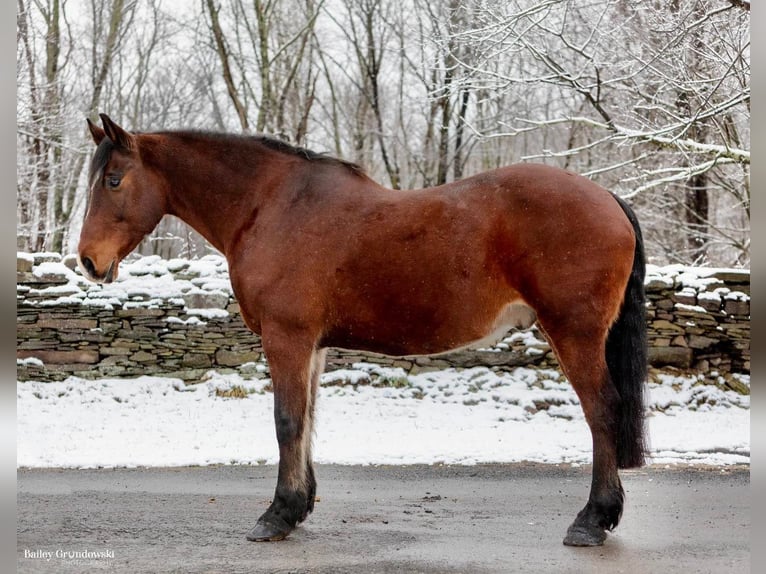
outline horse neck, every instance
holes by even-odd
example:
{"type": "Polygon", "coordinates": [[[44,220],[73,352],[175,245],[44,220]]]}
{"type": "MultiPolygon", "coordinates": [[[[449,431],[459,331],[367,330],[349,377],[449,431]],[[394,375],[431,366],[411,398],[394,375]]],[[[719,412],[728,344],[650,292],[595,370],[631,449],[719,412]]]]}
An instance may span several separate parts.
{"type": "Polygon", "coordinates": [[[152,163],[155,170],[159,172],[166,183],[167,202],[167,213],[178,217],[197,231],[217,249],[227,256],[244,227],[251,223],[267,195],[279,186],[278,176],[269,174],[268,166],[273,154],[247,148],[239,149],[237,145],[224,146],[217,142],[196,142],[184,145],[169,138],[163,145],[154,146],[152,163]]]}

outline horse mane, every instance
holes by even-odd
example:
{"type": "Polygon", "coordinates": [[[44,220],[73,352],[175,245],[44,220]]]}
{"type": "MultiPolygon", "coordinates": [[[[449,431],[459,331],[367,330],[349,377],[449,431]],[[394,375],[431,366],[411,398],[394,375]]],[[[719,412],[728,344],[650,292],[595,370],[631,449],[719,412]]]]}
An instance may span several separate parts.
{"type": "Polygon", "coordinates": [[[199,137],[216,141],[239,141],[256,143],[273,151],[300,158],[313,162],[338,166],[360,176],[366,175],[364,168],[357,163],[346,160],[321,152],[317,152],[288,142],[279,138],[263,134],[237,134],[200,130],[185,130],[179,131],[161,132],[165,135],[188,137],[199,137]]]}
{"type": "Polygon", "coordinates": [[[251,137],[272,150],[304,158],[310,161],[324,163],[335,164],[350,170],[356,174],[362,175],[366,172],[362,166],[354,162],[336,157],[323,152],[318,152],[299,146],[293,145],[286,141],[276,138],[264,135],[251,136],[251,137]]]}

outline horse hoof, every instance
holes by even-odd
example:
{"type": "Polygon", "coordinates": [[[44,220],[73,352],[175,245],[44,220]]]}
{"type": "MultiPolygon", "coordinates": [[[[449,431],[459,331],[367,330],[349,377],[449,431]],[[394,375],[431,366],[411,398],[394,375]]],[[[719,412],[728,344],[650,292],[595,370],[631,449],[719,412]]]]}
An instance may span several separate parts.
{"type": "Polygon", "coordinates": [[[287,537],[289,533],[294,529],[278,517],[268,518],[261,517],[256,524],[254,528],[250,531],[246,537],[250,541],[256,541],[260,542],[267,541],[277,541],[282,540],[287,537]]]}
{"type": "Polygon", "coordinates": [[[563,545],[582,547],[598,546],[603,545],[607,535],[603,529],[596,527],[587,528],[582,526],[578,526],[572,525],[568,530],[566,536],[563,541],[563,545]]]}

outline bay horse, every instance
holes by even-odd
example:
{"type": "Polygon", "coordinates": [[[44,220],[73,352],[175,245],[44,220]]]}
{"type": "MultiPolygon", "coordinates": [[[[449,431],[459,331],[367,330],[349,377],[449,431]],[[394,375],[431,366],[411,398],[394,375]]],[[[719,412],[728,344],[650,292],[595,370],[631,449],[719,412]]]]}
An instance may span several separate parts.
{"type": "Polygon", "coordinates": [[[227,258],[232,287],[247,327],[261,336],[273,383],[275,428],[279,451],[278,481],[272,502],[246,537],[253,541],[282,540],[313,511],[316,488],[311,449],[315,400],[328,346],[397,355],[437,354],[464,347],[514,327],[527,328],[537,320],[578,396],[593,438],[592,480],[589,499],[566,532],[564,545],[600,546],[622,517],[624,493],[617,469],[641,466],[646,453],[643,397],[647,368],[643,241],[636,216],[624,201],[583,176],[545,165],[521,164],[497,169],[445,185],[418,190],[394,191],[378,185],[357,165],[262,136],[229,135],[196,131],[129,132],[101,113],[102,128],[87,120],[96,148],[90,167],[88,204],[78,247],[79,268],[91,281],[108,283],[117,279],[120,263],[167,213],[179,217],[202,235],[227,258]]]}

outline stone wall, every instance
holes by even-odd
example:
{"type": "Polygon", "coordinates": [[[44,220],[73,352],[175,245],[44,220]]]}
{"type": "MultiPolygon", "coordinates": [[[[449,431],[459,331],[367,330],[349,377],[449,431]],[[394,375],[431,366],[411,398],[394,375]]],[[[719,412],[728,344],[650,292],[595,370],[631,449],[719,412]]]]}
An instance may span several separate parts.
{"type": "MultiPolygon", "coordinates": [[[[72,375],[87,378],[157,375],[176,377],[189,381],[199,380],[211,369],[257,377],[269,376],[259,338],[246,330],[230,290],[225,259],[211,255],[200,260],[161,260],[157,257],[145,257],[121,264],[119,281],[102,287],[88,283],[76,272],[74,258],[45,253],[17,254],[17,372],[19,380],[60,380],[72,375]]],[[[649,303],[647,314],[650,337],[650,358],[653,365],[722,373],[750,371],[749,271],[717,270],[673,266],[649,268],[646,286],[649,303]]],[[[430,357],[390,357],[337,350],[329,352],[327,370],[347,367],[360,360],[398,367],[410,372],[451,367],[462,368],[482,365],[501,370],[521,366],[556,366],[555,356],[535,327],[525,332],[511,332],[494,347],[430,357]]]]}

